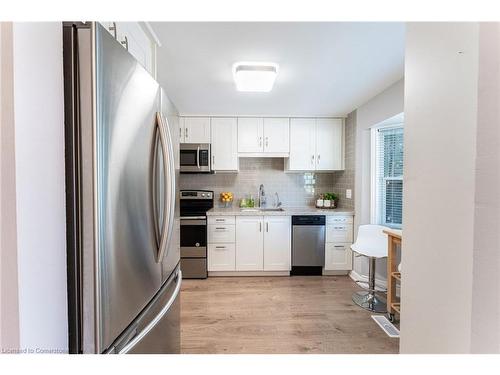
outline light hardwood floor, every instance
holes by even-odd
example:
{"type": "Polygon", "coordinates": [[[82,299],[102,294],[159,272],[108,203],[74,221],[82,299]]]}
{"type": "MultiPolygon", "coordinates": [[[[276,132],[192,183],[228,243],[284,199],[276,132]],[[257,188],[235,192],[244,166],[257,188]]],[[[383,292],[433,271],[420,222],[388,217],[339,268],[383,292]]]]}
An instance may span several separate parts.
{"type": "Polygon", "coordinates": [[[397,353],[399,349],[399,340],[388,337],[370,317],[371,313],[356,306],[351,300],[351,294],[360,288],[347,276],[305,277],[214,277],[203,280],[184,280],[181,295],[181,353],[397,353]]]}

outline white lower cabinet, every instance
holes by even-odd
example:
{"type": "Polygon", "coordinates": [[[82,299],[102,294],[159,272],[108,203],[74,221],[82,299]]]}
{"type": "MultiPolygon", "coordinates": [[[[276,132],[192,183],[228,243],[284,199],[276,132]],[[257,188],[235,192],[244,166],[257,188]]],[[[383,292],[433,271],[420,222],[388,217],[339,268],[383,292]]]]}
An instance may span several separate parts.
{"type": "Polygon", "coordinates": [[[353,241],[353,220],[352,216],[334,216],[327,218],[326,231],[325,260],[325,271],[348,271],[352,270],[352,251],[350,247],[353,241]]]}
{"type": "Polygon", "coordinates": [[[352,252],[350,248],[351,243],[337,244],[339,243],[326,243],[325,264],[325,270],[340,271],[352,270],[352,252]]]}
{"type": "Polygon", "coordinates": [[[208,271],[235,271],[235,244],[208,244],[208,271]]]}
{"type": "Polygon", "coordinates": [[[251,271],[255,272],[262,271],[289,271],[291,267],[291,216],[209,216],[208,221],[208,271],[251,271]]]}
{"type": "Polygon", "coordinates": [[[236,218],[236,271],[256,271],[263,270],[263,252],[264,248],[263,239],[264,238],[263,225],[264,225],[262,216],[245,216],[236,218]]]}
{"type": "Polygon", "coordinates": [[[291,267],[291,221],[290,216],[271,216],[267,217],[264,217],[264,225],[265,229],[264,236],[264,271],[288,271],[291,267]]]}

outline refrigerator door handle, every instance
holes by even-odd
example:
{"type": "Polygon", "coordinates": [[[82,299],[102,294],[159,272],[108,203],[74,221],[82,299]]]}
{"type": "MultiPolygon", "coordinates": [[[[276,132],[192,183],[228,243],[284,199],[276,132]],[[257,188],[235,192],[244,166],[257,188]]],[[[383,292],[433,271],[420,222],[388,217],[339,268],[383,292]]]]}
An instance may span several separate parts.
{"type": "MultiPolygon", "coordinates": [[[[162,148],[163,163],[164,169],[164,185],[165,187],[169,186],[170,162],[171,156],[167,138],[166,130],[162,121],[161,115],[158,111],[156,114],[156,125],[159,132],[160,143],[162,148]],[[168,167],[168,173],[166,172],[168,167]]],[[[163,222],[161,227],[160,238],[156,256],[156,262],[159,263],[162,261],[167,244],[167,230],[170,225],[171,217],[166,214],[170,212],[171,201],[170,196],[171,192],[170,190],[163,201],[163,222]]]]}
{"type": "MultiPolygon", "coordinates": [[[[172,239],[173,235],[175,220],[176,191],[176,177],[175,168],[174,149],[172,137],[167,122],[165,125],[167,139],[169,147],[170,163],[169,175],[170,185],[170,190],[169,194],[170,206],[169,215],[170,213],[169,221],[169,225],[167,235],[167,249],[170,245],[170,240],[172,239]]],[[[162,115],[160,113],[160,119],[164,120],[162,115]]]]}
{"type": "Polygon", "coordinates": [[[160,129],[160,137],[163,133],[163,142],[162,142],[164,161],[164,185],[167,189],[167,193],[164,202],[164,217],[161,235],[160,245],[158,250],[157,259],[158,263],[162,261],[165,255],[165,252],[168,247],[174,228],[175,202],[175,191],[176,187],[175,176],[175,167],[173,155],[174,152],[172,142],[169,131],[161,113],[157,111],[157,122],[160,129]]]}
{"type": "Polygon", "coordinates": [[[153,150],[152,157],[151,190],[151,196],[153,220],[154,234],[156,243],[156,247],[159,248],[160,236],[159,231],[158,206],[158,202],[157,198],[158,194],[157,190],[158,172],[158,162],[157,158],[158,148],[158,130],[156,127],[154,134],[153,150]]]}
{"type": "Polygon", "coordinates": [[[169,300],[154,319],[137,335],[132,339],[129,343],[119,350],[118,354],[126,354],[149,333],[164,316],[169,310],[172,305],[175,301],[180,291],[182,282],[182,272],[183,271],[179,270],[177,278],[177,284],[173,294],[169,300]]]}

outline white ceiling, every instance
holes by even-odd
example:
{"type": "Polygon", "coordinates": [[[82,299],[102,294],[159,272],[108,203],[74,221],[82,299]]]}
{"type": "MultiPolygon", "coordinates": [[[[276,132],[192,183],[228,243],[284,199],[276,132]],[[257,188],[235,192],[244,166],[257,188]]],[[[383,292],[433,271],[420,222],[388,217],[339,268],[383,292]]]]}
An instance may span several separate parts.
{"type": "Polygon", "coordinates": [[[344,116],[401,78],[404,71],[404,23],[255,23],[226,23],[222,22],[206,23],[183,23],[161,22],[151,24],[162,44],[158,51],[158,79],[181,114],[190,115],[344,116]],[[271,93],[248,93],[236,91],[231,69],[235,61],[252,61],[277,62],[281,69],[271,93]]]}

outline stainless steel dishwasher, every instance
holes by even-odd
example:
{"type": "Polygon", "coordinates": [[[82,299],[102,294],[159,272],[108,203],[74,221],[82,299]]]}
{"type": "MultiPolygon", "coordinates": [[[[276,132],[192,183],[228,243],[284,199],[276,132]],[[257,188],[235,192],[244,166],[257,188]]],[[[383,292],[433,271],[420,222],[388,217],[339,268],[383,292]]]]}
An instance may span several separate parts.
{"type": "Polygon", "coordinates": [[[292,275],[321,275],[323,267],[325,263],[325,216],[311,215],[306,215],[302,216],[292,216],[292,275]]]}

